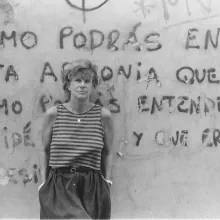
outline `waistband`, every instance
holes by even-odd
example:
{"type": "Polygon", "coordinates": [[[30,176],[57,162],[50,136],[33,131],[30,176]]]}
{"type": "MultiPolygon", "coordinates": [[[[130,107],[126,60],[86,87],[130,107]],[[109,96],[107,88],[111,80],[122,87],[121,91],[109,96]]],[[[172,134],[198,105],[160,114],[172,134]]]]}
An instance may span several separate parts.
{"type": "Polygon", "coordinates": [[[59,173],[68,173],[83,172],[91,172],[89,171],[96,172],[101,172],[98,170],[96,170],[92,168],[88,167],[79,167],[75,168],[70,166],[68,167],[63,167],[55,168],[51,168],[52,171],[56,173],[58,172],[59,173]]]}

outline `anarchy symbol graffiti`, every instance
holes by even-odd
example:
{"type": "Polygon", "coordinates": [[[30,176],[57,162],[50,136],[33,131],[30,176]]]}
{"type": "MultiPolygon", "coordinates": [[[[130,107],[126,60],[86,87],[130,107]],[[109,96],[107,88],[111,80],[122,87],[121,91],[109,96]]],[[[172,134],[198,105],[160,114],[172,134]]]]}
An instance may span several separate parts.
{"type": "MultiPolygon", "coordinates": [[[[73,3],[77,0],[73,1],[75,0],[65,0],[70,7],[74,8],[83,12],[83,21],[85,24],[86,20],[86,15],[85,17],[86,12],[88,12],[93,11],[98,9],[107,3],[110,0],[99,0],[99,3],[95,6],[88,8],[90,7],[86,7],[86,3],[85,0],[81,0],[82,2],[81,1],[81,6],[79,6],[76,4],[73,3]]],[[[94,0],[93,2],[95,2],[94,0]]]]}

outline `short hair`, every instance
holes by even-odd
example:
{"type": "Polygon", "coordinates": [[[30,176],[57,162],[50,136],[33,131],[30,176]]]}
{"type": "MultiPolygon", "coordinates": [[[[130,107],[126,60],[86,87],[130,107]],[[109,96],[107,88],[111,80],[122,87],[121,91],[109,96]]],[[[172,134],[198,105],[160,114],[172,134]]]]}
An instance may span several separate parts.
{"type": "Polygon", "coordinates": [[[61,72],[62,72],[62,76],[63,88],[68,97],[68,101],[70,98],[70,90],[69,92],[68,87],[72,79],[72,75],[73,76],[78,72],[84,70],[88,70],[92,72],[93,74],[93,76],[92,83],[95,89],[98,84],[97,67],[97,65],[90,63],[92,62],[86,59],[79,59],[74,61],[65,63],[63,64],[61,72]]]}

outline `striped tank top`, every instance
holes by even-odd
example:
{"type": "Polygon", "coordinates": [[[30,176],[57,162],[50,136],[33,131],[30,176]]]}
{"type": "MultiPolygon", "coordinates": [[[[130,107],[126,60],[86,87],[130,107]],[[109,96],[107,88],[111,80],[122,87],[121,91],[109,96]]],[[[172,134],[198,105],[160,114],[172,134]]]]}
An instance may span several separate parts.
{"type": "Polygon", "coordinates": [[[57,106],[57,116],[55,121],[53,125],[52,140],[51,139],[50,153],[49,166],[54,167],[58,167],[71,166],[76,167],[81,166],[90,167],[97,170],[100,170],[101,160],[101,154],[104,144],[104,131],[101,120],[101,106],[97,105],[93,107],[88,111],[82,114],[77,114],[70,111],[65,107],[62,104],[57,106]]]}

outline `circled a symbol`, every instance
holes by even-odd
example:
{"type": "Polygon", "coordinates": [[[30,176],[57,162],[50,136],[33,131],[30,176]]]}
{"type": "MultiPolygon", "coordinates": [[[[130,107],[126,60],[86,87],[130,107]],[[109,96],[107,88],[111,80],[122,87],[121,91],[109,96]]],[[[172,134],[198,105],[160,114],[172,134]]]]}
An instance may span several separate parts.
{"type": "Polygon", "coordinates": [[[83,19],[84,23],[86,22],[85,13],[86,12],[88,12],[93,11],[98,9],[107,3],[110,0],[105,0],[96,6],[89,8],[88,9],[85,5],[85,0],[82,0],[82,6],[80,7],[73,3],[73,0],[65,0],[70,7],[74,8],[83,12],[83,19]]]}

